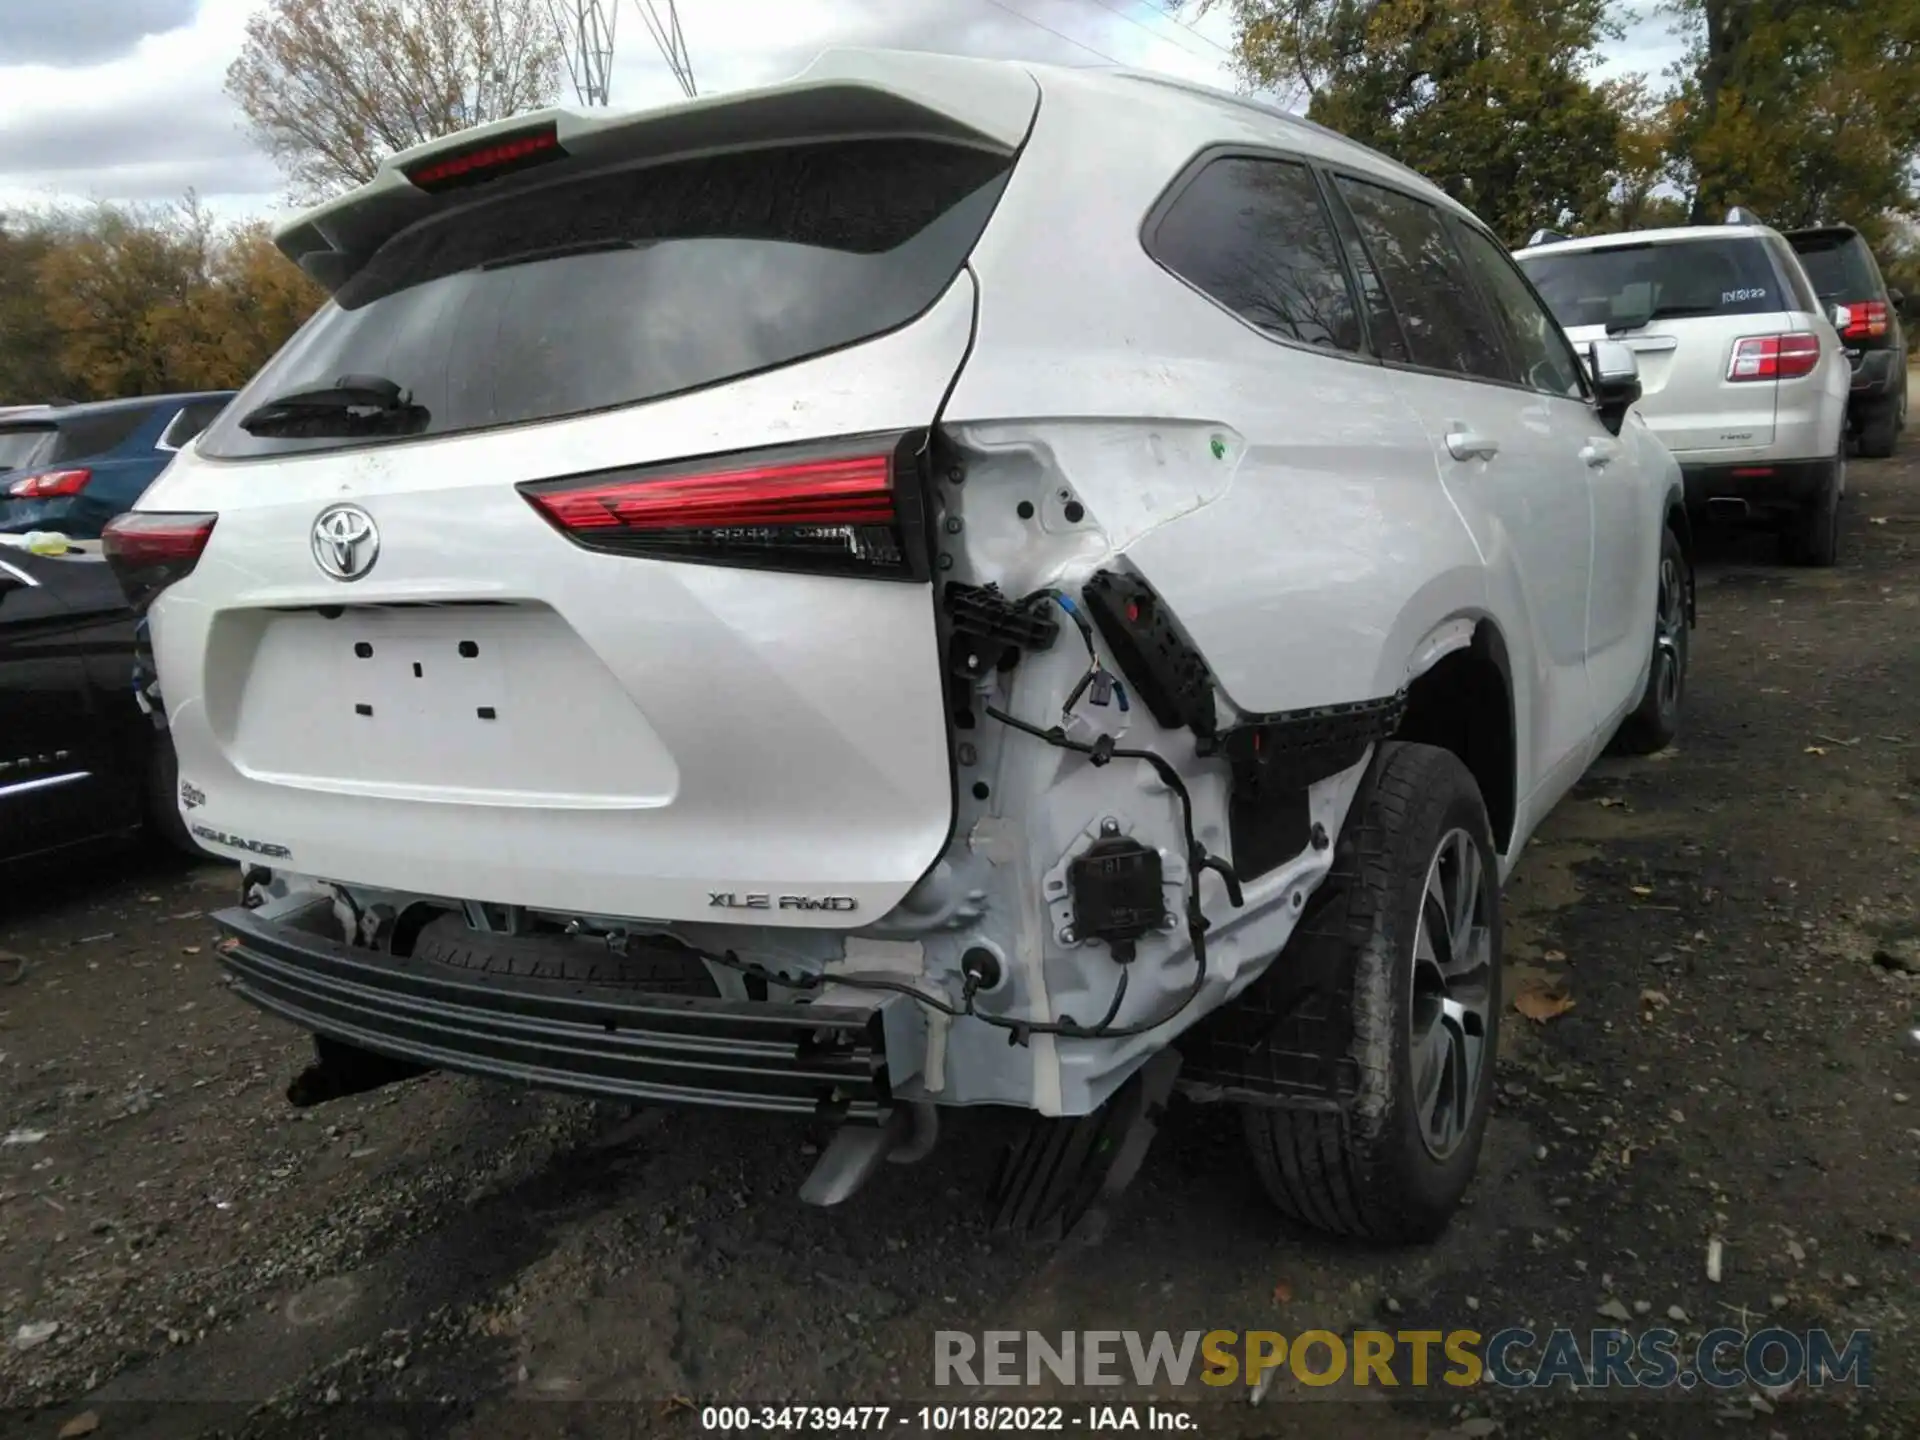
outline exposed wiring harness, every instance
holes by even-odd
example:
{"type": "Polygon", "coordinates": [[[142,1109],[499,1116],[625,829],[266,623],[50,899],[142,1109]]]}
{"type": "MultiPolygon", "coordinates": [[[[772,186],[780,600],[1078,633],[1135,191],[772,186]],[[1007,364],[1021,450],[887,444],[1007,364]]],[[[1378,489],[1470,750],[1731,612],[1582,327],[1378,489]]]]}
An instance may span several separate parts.
{"type": "Polygon", "coordinates": [[[1200,878],[1209,869],[1223,877],[1232,905],[1238,908],[1245,902],[1237,876],[1227,861],[1208,853],[1195,832],[1191,794],[1173,766],[1153,750],[1117,747],[1106,734],[1089,743],[1070,738],[1059,725],[1046,730],[989,705],[986,714],[1015,730],[1085,756],[1098,767],[1120,758],[1148,763],[1179,801],[1189,869],[1185,914],[1196,969],[1189,987],[1169,1009],[1149,1020],[1123,1026],[1113,1024],[1127,992],[1129,967],[1123,966],[1105,1014],[1095,1025],[1085,1026],[1064,1015],[1058,1022],[1023,1020],[981,1012],[974,1004],[981,977],[968,974],[959,1006],[906,982],[875,977],[817,974],[789,977],[740,959],[731,952],[703,957],[723,966],[789,989],[817,989],[832,985],[902,994],[936,1011],[954,1017],[970,1017],[1009,1032],[1009,1044],[1025,1044],[1031,1035],[1039,1034],[1081,1039],[1123,1038],[1147,1033],[1169,1022],[1197,998],[1207,978],[1206,932],[1210,926],[1200,903],[1200,878]]]}
{"type": "Polygon", "coordinates": [[[1036,599],[1050,599],[1075,623],[1087,652],[1088,667],[1062,704],[1063,721],[1071,718],[1075,705],[1091,690],[1092,704],[1104,706],[1112,699],[1123,714],[1131,709],[1124,683],[1101,665],[1095,643],[1092,624],[1078,604],[1065,592],[1055,588],[1044,588],[1028,596],[1021,602],[1024,606],[1036,599]]]}

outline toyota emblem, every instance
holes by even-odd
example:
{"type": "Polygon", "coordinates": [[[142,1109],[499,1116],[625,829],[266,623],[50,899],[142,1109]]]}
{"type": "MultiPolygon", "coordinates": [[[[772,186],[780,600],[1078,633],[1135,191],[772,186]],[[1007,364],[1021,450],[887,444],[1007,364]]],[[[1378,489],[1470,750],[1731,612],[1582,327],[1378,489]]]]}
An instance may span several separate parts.
{"type": "Polygon", "coordinates": [[[310,538],[314,561],[322,571],[336,580],[353,581],[364,577],[373,567],[379,552],[379,533],[370,515],[356,505],[341,504],[328,507],[315,520],[310,538]]]}

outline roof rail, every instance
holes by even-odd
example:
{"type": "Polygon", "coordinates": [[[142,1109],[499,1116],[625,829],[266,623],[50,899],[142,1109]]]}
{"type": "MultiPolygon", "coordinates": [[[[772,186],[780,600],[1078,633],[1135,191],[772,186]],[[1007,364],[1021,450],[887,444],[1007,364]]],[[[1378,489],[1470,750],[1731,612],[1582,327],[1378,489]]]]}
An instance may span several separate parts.
{"type": "Polygon", "coordinates": [[[1724,223],[1731,225],[1760,225],[1764,223],[1755,213],[1743,206],[1735,205],[1729,209],[1724,223]]]}
{"type": "Polygon", "coordinates": [[[1537,245],[1565,241],[1573,238],[1562,232],[1549,228],[1541,228],[1535,230],[1528,238],[1526,243],[1529,247],[1537,245]]]}

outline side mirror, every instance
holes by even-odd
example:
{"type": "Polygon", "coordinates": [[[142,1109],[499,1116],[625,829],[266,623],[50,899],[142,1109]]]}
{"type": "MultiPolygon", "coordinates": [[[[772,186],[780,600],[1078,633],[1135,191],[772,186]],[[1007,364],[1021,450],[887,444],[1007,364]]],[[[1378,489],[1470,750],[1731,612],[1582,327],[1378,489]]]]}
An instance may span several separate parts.
{"type": "Polygon", "coordinates": [[[1635,351],[1620,341],[1594,340],[1588,345],[1587,366],[1593,387],[1595,411],[1611,433],[1618,434],[1628,411],[1642,396],[1642,386],[1635,351]]]}

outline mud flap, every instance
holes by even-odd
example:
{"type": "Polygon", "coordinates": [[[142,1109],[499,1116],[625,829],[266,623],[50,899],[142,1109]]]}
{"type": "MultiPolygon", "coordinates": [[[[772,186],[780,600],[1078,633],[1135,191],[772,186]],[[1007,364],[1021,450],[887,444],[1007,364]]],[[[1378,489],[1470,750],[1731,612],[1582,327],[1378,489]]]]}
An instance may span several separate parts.
{"type": "Polygon", "coordinates": [[[1157,1130],[1157,1122],[1172,1093],[1182,1060],[1178,1051],[1166,1048],[1150,1058],[1101,1108],[1088,1115],[1069,1118],[1032,1117],[1025,1137],[1008,1150],[992,1187],[993,1230],[1054,1244],[1097,1223],[1138,1173],[1157,1130]]]}

